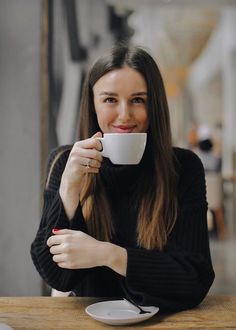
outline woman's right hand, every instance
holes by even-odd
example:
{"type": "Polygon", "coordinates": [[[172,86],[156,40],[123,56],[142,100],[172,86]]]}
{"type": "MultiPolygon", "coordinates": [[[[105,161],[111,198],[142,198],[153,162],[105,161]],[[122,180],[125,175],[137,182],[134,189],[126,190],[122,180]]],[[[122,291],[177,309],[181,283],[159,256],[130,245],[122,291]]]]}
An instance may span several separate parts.
{"type": "Polygon", "coordinates": [[[83,186],[83,182],[85,178],[88,173],[98,173],[101,166],[102,158],[101,152],[102,148],[101,142],[96,137],[102,137],[102,133],[98,132],[90,138],[79,141],[74,144],[69,156],[66,166],[62,175],[60,187],[59,192],[65,208],[66,212],[69,217],[73,216],[75,209],[78,205],[79,197],[80,192],[83,186]]]}

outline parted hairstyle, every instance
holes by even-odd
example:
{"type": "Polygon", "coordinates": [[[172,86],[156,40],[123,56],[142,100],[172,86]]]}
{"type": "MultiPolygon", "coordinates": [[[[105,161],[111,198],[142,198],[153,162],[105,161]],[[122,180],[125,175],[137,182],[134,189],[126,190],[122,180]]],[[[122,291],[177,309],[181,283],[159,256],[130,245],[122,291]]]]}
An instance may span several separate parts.
{"type": "MultiPolygon", "coordinates": [[[[177,215],[177,196],[176,191],[177,179],[174,156],[172,146],[169,112],[165,90],[161,74],[155,61],[145,50],[139,47],[132,47],[124,45],[119,45],[112,48],[94,64],[88,73],[84,82],[80,107],[78,140],[89,138],[100,130],[97,119],[94,104],[93,86],[101,77],[107,73],[127,66],[139,72],[144,78],[147,84],[148,98],[147,108],[148,108],[149,127],[147,133],[147,146],[149,150],[150,163],[153,164],[150,168],[152,172],[143,179],[141,198],[138,209],[137,232],[137,242],[139,246],[148,249],[158,249],[162,250],[166,244],[167,238],[175,223],[177,215]]],[[[89,233],[96,238],[102,240],[111,241],[114,232],[111,219],[111,212],[109,204],[101,178],[99,174],[88,174],[86,183],[81,194],[80,199],[84,216],[87,223],[89,233]]]]}

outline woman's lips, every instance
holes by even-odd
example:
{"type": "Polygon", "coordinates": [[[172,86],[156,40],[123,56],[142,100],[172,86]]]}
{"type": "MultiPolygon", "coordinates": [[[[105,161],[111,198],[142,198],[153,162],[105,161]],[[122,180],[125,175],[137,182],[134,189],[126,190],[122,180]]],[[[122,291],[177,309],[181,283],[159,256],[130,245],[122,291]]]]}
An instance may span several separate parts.
{"type": "Polygon", "coordinates": [[[132,133],[136,126],[137,125],[116,125],[118,126],[113,126],[114,129],[116,133],[132,133]]]}

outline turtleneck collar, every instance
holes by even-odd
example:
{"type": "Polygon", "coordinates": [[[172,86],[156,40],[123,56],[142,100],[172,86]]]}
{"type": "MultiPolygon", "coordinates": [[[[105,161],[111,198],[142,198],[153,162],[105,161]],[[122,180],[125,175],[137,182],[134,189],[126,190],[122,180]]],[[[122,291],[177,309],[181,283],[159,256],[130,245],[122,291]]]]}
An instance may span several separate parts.
{"type": "Polygon", "coordinates": [[[149,150],[146,148],[143,156],[140,163],[136,165],[116,165],[112,163],[109,159],[104,157],[100,171],[101,176],[104,183],[107,188],[113,190],[121,190],[125,187],[131,186],[131,185],[135,184],[146,171],[151,171],[151,163],[152,163],[149,150]]]}

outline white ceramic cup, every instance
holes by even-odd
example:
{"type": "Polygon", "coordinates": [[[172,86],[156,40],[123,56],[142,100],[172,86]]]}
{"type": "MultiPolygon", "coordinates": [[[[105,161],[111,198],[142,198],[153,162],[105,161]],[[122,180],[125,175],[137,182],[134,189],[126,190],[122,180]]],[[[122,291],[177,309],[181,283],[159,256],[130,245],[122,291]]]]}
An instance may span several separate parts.
{"type": "Polygon", "coordinates": [[[104,133],[104,136],[101,138],[97,138],[101,141],[103,148],[102,155],[110,159],[113,164],[122,165],[126,165],[137,164],[141,161],[146,145],[147,133],[104,133]]]}

